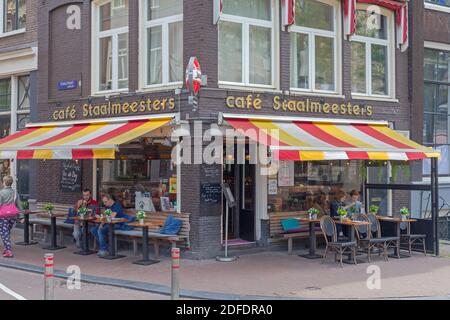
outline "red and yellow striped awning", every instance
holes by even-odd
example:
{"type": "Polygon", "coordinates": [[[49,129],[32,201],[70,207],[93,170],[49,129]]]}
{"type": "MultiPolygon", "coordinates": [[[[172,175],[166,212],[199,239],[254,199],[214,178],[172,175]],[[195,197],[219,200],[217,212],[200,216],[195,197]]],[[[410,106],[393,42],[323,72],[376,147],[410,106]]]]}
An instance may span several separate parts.
{"type": "Polygon", "coordinates": [[[59,124],[55,123],[30,125],[24,130],[11,135],[0,140],[0,158],[35,159],[114,159],[118,146],[137,138],[169,123],[174,117],[173,115],[167,116],[162,117],[142,118],[130,120],[103,120],[96,122],[68,124],[59,124]]]}
{"type": "Polygon", "coordinates": [[[317,161],[326,160],[417,160],[434,157],[440,157],[439,151],[425,147],[407,138],[403,135],[389,128],[385,122],[378,122],[360,121],[352,122],[340,120],[305,119],[297,118],[295,120],[271,118],[273,119],[236,117],[224,115],[224,119],[237,131],[253,140],[269,146],[275,158],[283,160],[317,161]]]}

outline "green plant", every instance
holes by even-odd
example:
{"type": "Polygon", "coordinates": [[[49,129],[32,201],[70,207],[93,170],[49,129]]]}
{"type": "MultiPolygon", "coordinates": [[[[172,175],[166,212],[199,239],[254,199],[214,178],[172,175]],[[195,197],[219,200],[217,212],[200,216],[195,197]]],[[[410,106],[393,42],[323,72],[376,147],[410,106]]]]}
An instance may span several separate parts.
{"type": "Polygon", "coordinates": [[[309,215],[315,215],[319,213],[319,210],[313,207],[311,208],[307,211],[309,215]]]}
{"type": "Polygon", "coordinates": [[[47,211],[52,211],[54,209],[54,205],[52,203],[48,203],[44,206],[44,210],[47,211]]]}
{"type": "Polygon", "coordinates": [[[400,214],[404,215],[406,215],[404,216],[409,215],[409,209],[405,207],[402,207],[400,210],[400,214]]]}
{"type": "Polygon", "coordinates": [[[143,210],[139,211],[136,213],[136,217],[138,220],[142,220],[146,218],[146,214],[145,211],[141,211],[143,210]]]}
{"type": "Polygon", "coordinates": [[[107,216],[111,216],[112,214],[112,210],[111,209],[107,209],[104,211],[104,215],[107,216]]]}
{"type": "Polygon", "coordinates": [[[379,210],[379,206],[375,205],[371,205],[369,208],[369,212],[375,214],[377,214],[379,210]]]}
{"type": "Polygon", "coordinates": [[[28,210],[29,208],[29,204],[27,200],[23,200],[25,201],[21,201],[21,205],[23,210],[28,210]]]}
{"type": "Polygon", "coordinates": [[[87,210],[88,212],[87,208],[83,207],[80,207],[77,212],[78,215],[83,215],[87,214],[87,210]]]}
{"type": "Polygon", "coordinates": [[[339,207],[337,210],[337,212],[340,217],[344,217],[347,216],[348,213],[347,210],[342,207],[339,207]]]}

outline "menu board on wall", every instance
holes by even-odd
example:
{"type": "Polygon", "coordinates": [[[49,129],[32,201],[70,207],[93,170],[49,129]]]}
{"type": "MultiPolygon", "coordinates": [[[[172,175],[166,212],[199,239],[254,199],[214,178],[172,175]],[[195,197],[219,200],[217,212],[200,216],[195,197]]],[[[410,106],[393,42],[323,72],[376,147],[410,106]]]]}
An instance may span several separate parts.
{"type": "Polygon", "coordinates": [[[285,186],[294,186],[294,161],[280,161],[278,175],[278,186],[282,187],[285,186]]]}
{"type": "Polygon", "coordinates": [[[64,160],[61,164],[60,188],[62,192],[81,192],[82,186],[82,170],[81,163],[76,161],[70,160],[64,160]]]}
{"type": "Polygon", "coordinates": [[[222,181],[222,167],[218,165],[202,165],[201,170],[200,200],[201,203],[200,208],[200,216],[213,216],[221,214],[222,202],[222,189],[221,185],[222,181]]]}

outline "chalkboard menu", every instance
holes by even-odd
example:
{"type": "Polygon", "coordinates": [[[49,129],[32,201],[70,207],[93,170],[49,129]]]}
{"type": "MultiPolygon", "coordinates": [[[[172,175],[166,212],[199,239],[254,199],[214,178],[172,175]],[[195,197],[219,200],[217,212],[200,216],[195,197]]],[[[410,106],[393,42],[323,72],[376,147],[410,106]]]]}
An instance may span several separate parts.
{"type": "Polygon", "coordinates": [[[219,165],[202,165],[201,170],[200,200],[200,216],[215,216],[221,214],[222,196],[222,189],[221,185],[222,181],[222,167],[219,165]]]}
{"type": "Polygon", "coordinates": [[[81,163],[74,161],[70,160],[66,160],[61,162],[61,174],[60,187],[62,192],[81,192],[82,184],[81,186],[82,178],[82,170],[81,163]]]}

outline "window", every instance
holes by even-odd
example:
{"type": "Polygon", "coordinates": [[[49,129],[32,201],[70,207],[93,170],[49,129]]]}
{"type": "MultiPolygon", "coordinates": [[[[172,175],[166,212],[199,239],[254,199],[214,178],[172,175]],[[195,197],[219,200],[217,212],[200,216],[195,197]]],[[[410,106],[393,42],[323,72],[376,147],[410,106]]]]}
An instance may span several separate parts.
{"type": "Polygon", "coordinates": [[[0,0],[0,33],[6,33],[15,31],[20,30],[25,28],[26,20],[26,9],[25,0],[0,0]]]}
{"type": "Polygon", "coordinates": [[[336,92],[337,67],[338,53],[336,39],[337,39],[336,30],[338,30],[338,6],[335,1],[323,0],[300,0],[296,2],[296,25],[291,28],[291,88],[317,92],[336,92]]]}
{"type": "Polygon", "coordinates": [[[146,53],[145,60],[146,69],[145,82],[145,87],[173,84],[181,84],[184,76],[183,59],[183,0],[145,0],[145,49],[141,51],[146,53]]]}
{"type": "Polygon", "coordinates": [[[448,7],[450,7],[450,0],[425,0],[426,4],[427,3],[443,6],[448,7]]]}
{"type": "Polygon", "coordinates": [[[234,84],[250,86],[274,87],[274,26],[273,1],[269,0],[250,0],[246,1],[232,0],[223,0],[223,15],[219,24],[219,79],[222,84],[234,84]]]}
{"type": "MultiPolygon", "coordinates": [[[[450,163],[448,158],[448,154],[450,142],[449,134],[450,118],[450,104],[449,100],[450,90],[450,52],[425,48],[424,56],[424,123],[423,140],[424,144],[441,150],[441,158],[439,162],[439,173],[442,175],[450,175],[450,163]]],[[[425,174],[430,174],[428,165],[428,171],[426,161],[425,161],[425,174]]]]}
{"type": "Polygon", "coordinates": [[[380,14],[361,9],[358,9],[356,13],[356,33],[352,38],[352,56],[351,69],[352,93],[356,95],[386,96],[389,97],[393,95],[394,77],[393,67],[394,59],[394,48],[392,44],[393,38],[393,16],[392,12],[382,9],[380,14]],[[373,22],[376,22],[374,27],[373,22]]]}
{"type": "Polygon", "coordinates": [[[0,79],[0,112],[5,111],[10,111],[11,109],[11,81],[10,77],[5,79],[0,79]]]}
{"type": "Polygon", "coordinates": [[[95,34],[96,58],[98,69],[96,73],[97,78],[95,82],[97,84],[95,91],[110,91],[127,90],[128,84],[128,0],[116,1],[118,0],[110,1],[101,1],[100,4],[95,6],[96,13],[95,16],[97,21],[95,34]]]}
{"type": "Polygon", "coordinates": [[[0,132],[0,136],[3,137],[18,130],[23,130],[29,121],[30,107],[30,100],[29,96],[30,84],[30,75],[22,75],[20,76],[13,76],[9,78],[0,79],[0,112],[3,124],[0,132]],[[11,131],[11,126],[15,130],[11,131]]]}

